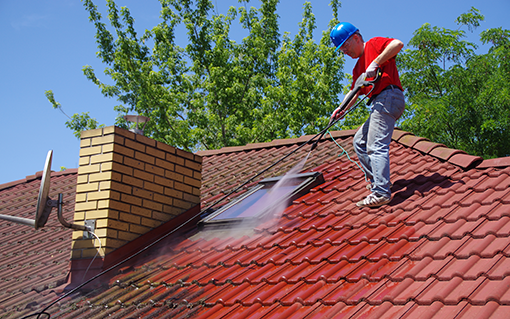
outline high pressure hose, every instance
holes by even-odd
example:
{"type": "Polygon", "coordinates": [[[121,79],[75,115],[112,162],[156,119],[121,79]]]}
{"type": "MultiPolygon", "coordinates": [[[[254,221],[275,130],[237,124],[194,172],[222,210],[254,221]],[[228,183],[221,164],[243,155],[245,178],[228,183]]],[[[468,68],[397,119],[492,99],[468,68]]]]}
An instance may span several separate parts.
{"type": "Polygon", "coordinates": [[[211,210],[216,205],[262,174],[270,169],[309,143],[318,136],[325,133],[329,127],[314,136],[286,155],[248,180],[232,191],[213,203],[212,205],[196,214],[186,221],[174,229],[148,245],[139,251],[89,279],[58,298],[47,306],[42,311],[22,317],[21,319],[35,318],[37,319],[46,318],[50,319],[50,314],[47,312],[49,308],[61,300],[74,293],[88,284],[123,264],[139,255],[182,228],[197,217],[211,210]],[[47,317],[40,317],[45,316],[47,317]]]}
{"type": "Polygon", "coordinates": [[[380,78],[380,72],[377,72],[377,75],[375,79],[367,82],[363,73],[356,82],[353,91],[356,89],[355,93],[345,99],[341,105],[344,109],[352,99],[357,91],[363,87],[368,85],[372,85],[370,92],[353,107],[345,111],[342,117],[330,122],[326,128],[299,146],[277,161],[255,175],[229,193],[223,196],[208,207],[193,216],[174,229],[137,252],[107,269],[94,276],[66,293],[52,302],[41,311],[22,317],[22,319],[26,319],[35,317],[37,319],[44,318],[45,315],[48,319],[52,316],[47,311],[56,303],[69,296],[86,285],[139,255],[174,233],[202,214],[207,213],[216,205],[264,173],[278,164],[297,151],[313,141],[316,137],[320,136],[318,140],[314,142],[310,151],[310,152],[316,148],[317,144],[328,130],[348,113],[354,109],[373,91],[375,84],[380,78]]]}

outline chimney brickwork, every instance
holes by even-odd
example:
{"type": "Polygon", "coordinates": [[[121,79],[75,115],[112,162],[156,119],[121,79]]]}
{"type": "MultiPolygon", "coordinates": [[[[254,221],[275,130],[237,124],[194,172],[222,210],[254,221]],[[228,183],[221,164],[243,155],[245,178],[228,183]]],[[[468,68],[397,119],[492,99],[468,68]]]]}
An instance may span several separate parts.
{"type": "MultiPolygon", "coordinates": [[[[100,255],[104,256],[194,206],[200,204],[201,171],[202,161],[201,157],[118,127],[111,126],[82,132],[76,195],[75,214],[74,219],[76,224],[83,224],[87,220],[95,220],[95,233],[101,241],[100,255]]],[[[84,238],[84,231],[74,231],[71,259],[92,258],[97,252],[100,246],[97,240],[84,238]]]]}

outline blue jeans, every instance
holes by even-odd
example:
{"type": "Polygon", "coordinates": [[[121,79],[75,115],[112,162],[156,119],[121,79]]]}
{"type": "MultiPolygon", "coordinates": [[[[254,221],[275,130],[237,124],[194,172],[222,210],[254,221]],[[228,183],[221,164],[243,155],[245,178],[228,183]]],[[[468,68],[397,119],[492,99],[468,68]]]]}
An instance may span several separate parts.
{"type": "Polygon", "coordinates": [[[380,196],[391,197],[391,193],[389,147],[396,121],[403,113],[405,106],[403,92],[397,88],[390,88],[381,92],[373,101],[369,117],[357,132],[354,137],[354,149],[368,178],[374,185],[372,192],[380,196]]]}

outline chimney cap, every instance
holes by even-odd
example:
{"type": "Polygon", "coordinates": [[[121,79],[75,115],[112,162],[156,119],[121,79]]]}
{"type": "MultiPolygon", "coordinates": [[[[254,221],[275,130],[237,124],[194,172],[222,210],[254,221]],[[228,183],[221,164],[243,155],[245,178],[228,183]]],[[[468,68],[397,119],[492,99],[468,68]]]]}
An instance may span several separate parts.
{"type": "Polygon", "coordinates": [[[139,125],[139,123],[146,123],[146,122],[150,120],[150,118],[140,115],[126,115],[122,117],[126,120],[126,121],[136,123],[136,128],[133,128],[129,130],[132,132],[142,135],[144,134],[144,129],[146,124],[144,124],[142,128],[140,130],[139,125]]]}

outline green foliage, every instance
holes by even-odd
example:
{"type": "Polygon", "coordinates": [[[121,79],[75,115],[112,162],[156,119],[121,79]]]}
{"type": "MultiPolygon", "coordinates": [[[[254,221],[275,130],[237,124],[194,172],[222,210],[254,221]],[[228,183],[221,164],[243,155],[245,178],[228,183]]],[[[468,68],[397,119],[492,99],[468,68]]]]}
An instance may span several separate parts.
{"type": "MultiPolygon", "coordinates": [[[[305,1],[298,33],[292,37],[288,32],[280,33],[277,10],[279,0],[263,0],[260,8],[244,6],[231,7],[226,14],[217,14],[211,0],[161,0],[160,23],[139,36],[135,30],[134,20],[127,7],[118,8],[113,0],[106,0],[108,26],[92,0],[82,0],[96,31],[97,55],[105,67],[108,82],[99,80],[94,69],[88,65],[83,68],[84,75],[99,88],[104,96],[117,99],[120,103],[115,109],[118,113],[116,125],[129,128],[122,115],[136,113],[151,118],[145,128],[146,136],[187,150],[212,149],[316,133],[326,127],[330,115],[340,102],[338,93],[349,89],[341,84],[344,80],[342,56],[334,53],[327,30],[323,32],[319,44],[312,37],[316,26],[311,4],[305,1]],[[176,44],[176,30],[183,27],[186,31],[187,43],[183,48],[176,44]],[[231,37],[231,28],[242,28],[246,35],[239,43],[231,37]]],[[[510,155],[509,124],[510,98],[510,31],[498,27],[480,32],[481,43],[491,45],[487,54],[476,54],[477,44],[465,41],[466,33],[463,28],[474,31],[484,19],[479,10],[474,8],[457,18],[458,30],[452,30],[425,24],[415,32],[406,50],[396,57],[407,100],[406,111],[398,124],[404,129],[439,143],[487,158],[510,155]]],[[[85,113],[67,116],[51,92],[47,90],[46,95],[52,106],[65,114],[69,119],[65,124],[79,136],[81,130],[97,128],[98,122],[85,113]]],[[[368,117],[368,109],[362,105],[350,114],[337,127],[344,129],[357,128],[368,117]]],[[[336,25],[340,1],[332,0],[330,4],[333,14],[329,27],[336,25]]]]}
{"type": "MultiPolygon", "coordinates": [[[[47,98],[52,105],[54,109],[59,109],[62,113],[63,111],[61,105],[61,104],[56,101],[54,97],[54,93],[50,90],[46,91],[45,90],[45,94],[47,98]]],[[[64,114],[67,116],[65,113],[64,114]]]]}
{"type": "Polygon", "coordinates": [[[74,135],[78,138],[80,138],[81,132],[85,130],[95,129],[99,127],[103,127],[105,125],[99,125],[96,119],[89,116],[87,112],[80,114],[75,114],[70,118],[63,110],[61,104],[56,101],[54,97],[54,93],[50,90],[44,92],[48,100],[52,105],[54,109],[59,110],[70,120],[65,122],[66,127],[67,127],[74,131],[74,135]]]}
{"type": "MultiPolygon", "coordinates": [[[[226,14],[217,14],[210,0],[161,0],[161,22],[140,36],[135,32],[134,21],[127,7],[118,8],[113,0],[107,0],[109,26],[105,24],[99,11],[91,0],[82,0],[96,29],[97,55],[106,66],[104,72],[109,78],[108,84],[99,80],[92,66],[85,66],[82,70],[88,79],[98,86],[104,96],[116,98],[121,104],[115,108],[119,113],[116,124],[127,127],[122,116],[128,113],[137,113],[151,118],[145,129],[146,135],[162,142],[189,150],[212,149],[313,133],[326,126],[330,114],[340,102],[338,94],[342,89],[344,59],[335,53],[329,42],[329,34],[325,30],[319,44],[314,41],[312,33],[316,26],[310,3],[304,3],[303,16],[298,34],[292,39],[288,33],[280,34],[277,10],[279,0],[263,0],[260,8],[231,7],[226,14]],[[184,48],[175,43],[175,29],[182,25],[186,28],[188,43],[184,48]],[[248,34],[238,43],[231,38],[230,31],[233,26],[244,30],[248,34]]],[[[74,116],[68,127],[76,131],[96,124],[85,114],[74,116]]],[[[336,24],[340,2],[332,0],[333,17],[329,26],[336,24]]]]}
{"type": "Polygon", "coordinates": [[[464,25],[468,27],[468,30],[472,32],[475,29],[480,26],[480,21],[484,21],[484,17],[479,10],[473,7],[472,7],[470,11],[468,13],[462,14],[456,19],[456,23],[461,26],[464,25]]]}
{"type": "MultiPolygon", "coordinates": [[[[509,30],[490,29],[481,33],[481,42],[493,44],[487,54],[475,54],[476,45],[464,40],[465,32],[460,30],[450,30],[425,24],[415,32],[409,44],[412,48],[399,55],[397,59],[403,85],[406,89],[407,109],[401,124],[401,128],[450,147],[464,150],[470,154],[477,155],[487,158],[506,156],[510,155],[510,142],[507,137],[510,132],[508,115],[510,111],[510,62],[509,30]]],[[[470,12],[459,17],[457,23],[472,30],[478,27],[484,16],[473,7],[470,12]]]]}
{"type": "Polygon", "coordinates": [[[70,121],[66,121],[66,127],[74,131],[74,135],[78,138],[80,138],[81,132],[85,130],[89,130],[104,127],[104,125],[99,125],[96,119],[89,116],[89,112],[85,112],[80,114],[75,114],[71,117],[70,121]]]}

